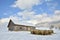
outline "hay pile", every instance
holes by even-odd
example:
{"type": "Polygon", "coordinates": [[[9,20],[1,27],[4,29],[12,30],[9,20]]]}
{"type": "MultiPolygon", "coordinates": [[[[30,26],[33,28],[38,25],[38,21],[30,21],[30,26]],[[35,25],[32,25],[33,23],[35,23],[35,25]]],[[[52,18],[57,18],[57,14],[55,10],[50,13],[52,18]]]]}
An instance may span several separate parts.
{"type": "Polygon", "coordinates": [[[43,35],[50,35],[55,32],[52,31],[54,30],[38,30],[36,29],[31,31],[32,34],[43,35]]]}

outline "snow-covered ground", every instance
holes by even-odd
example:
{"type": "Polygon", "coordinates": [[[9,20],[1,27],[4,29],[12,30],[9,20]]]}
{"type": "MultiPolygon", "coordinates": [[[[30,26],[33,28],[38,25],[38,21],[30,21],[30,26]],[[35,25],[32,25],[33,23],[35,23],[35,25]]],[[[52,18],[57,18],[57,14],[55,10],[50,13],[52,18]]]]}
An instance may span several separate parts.
{"type": "Polygon", "coordinates": [[[43,30],[50,30],[49,27],[36,27],[36,29],[43,30]]]}
{"type": "Polygon", "coordinates": [[[0,35],[0,40],[60,40],[60,33],[58,33],[50,35],[44,35],[46,36],[40,35],[36,35],[30,34],[30,32],[25,31],[21,31],[19,32],[1,32],[0,35]]]}
{"type": "MultiPolygon", "coordinates": [[[[56,34],[52,34],[52,35],[33,35],[33,34],[31,34],[30,32],[26,31],[13,32],[14,31],[10,32],[10,31],[7,31],[5,30],[5,32],[3,31],[1,32],[1,30],[0,30],[0,40],[60,40],[60,30],[55,30],[56,31],[56,34]]],[[[4,29],[2,28],[2,30],[4,29]]],[[[0,28],[1,29],[1,28],[0,28]]]]}

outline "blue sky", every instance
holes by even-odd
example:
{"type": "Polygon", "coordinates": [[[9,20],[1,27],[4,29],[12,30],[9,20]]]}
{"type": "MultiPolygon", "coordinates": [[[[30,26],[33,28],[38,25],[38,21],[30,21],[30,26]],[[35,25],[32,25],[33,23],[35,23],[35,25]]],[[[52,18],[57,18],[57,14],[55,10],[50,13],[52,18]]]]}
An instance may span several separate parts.
{"type": "Polygon", "coordinates": [[[15,0],[0,0],[0,18],[9,17],[11,15],[12,15],[20,10],[21,9],[9,7],[14,3],[15,0]],[[5,16],[5,14],[6,14],[6,15],[5,16]]]}
{"type": "Polygon", "coordinates": [[[51,21],[52,19],[51,19],[52,16],[53,20],[56,20],[53,17],[56,17],[57,15],[60,12],[60,0],[0,0],[0,20],[7,18],[14,19],[14,17],[18,19],[18,21],[22,21],[22,23],[27,22],[29,21],[31,23],[32,21],[37,22],[36,20],[41,20],[41,21],[44,20],[43,18],[46,18],[46,21],[50,20],[51,21]],[[56,14],[55,13],[56,12],[56,14]],[[41,17],[43,17],[41,18],[41,17]],[[47,17],[49,17],[47,18],[47,17]],[[32,17],[33,16],[33,17],[32,17]],[[35,16],[35,17],[34,16],[35,16]],[[12,17],[12,18],[11,18],[12,17]],[[49,18],[50,18],[50,19],[49,18]]]}
{"type": "MultiPolygon", "coordinates": [[[[10,6],[14,3],[14,1],[16,1],[16,0],[0,0],[0,18],[9,17],[10,15],[12,15],[22,10],[18,8],[14,8],[10,6]],[[4,15],[4,14],[7,14],[7,15],[4,15]]],[[[33,11],[35,11],[38,14],[38,13],[44,13],[44,12],[47,12],[47,13],[52,14],[55,11],[52,9],[53,11],[49,10],[49,8],[51,8],[51,6],[47,7],[47,3],[51,3],[52,6],[55,5],[55,3],[57,3],[57,6],[55,7],[55,9],[60,10],[60,5],[59,4],[60,4],[60,0],[53,0],[49,2],[44,2],[43,4],[39,5],[33,7],[33,11]],[[41,9],[38,8],[41,8],[41,9]],[[41,10],[41,9],[43,9],[41,10]],[[35,11],[36,10],[36,11],[35,11]],[[43,11],[42,10],[43,10],[43,11]]]]}

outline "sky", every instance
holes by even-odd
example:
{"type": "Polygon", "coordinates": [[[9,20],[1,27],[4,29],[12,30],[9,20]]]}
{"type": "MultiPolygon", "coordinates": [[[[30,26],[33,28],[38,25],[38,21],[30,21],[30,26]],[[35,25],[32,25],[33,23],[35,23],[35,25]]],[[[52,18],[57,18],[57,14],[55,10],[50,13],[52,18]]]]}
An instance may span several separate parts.
{"type": "Polygon", "coordinates": [[[29,25],[34,25],[38,23],[47,22],[51,22],[60,21],[60,0],[0,0],[0,26],[9,22],[10,18],[14,23],[18,24],[29,25]]]}

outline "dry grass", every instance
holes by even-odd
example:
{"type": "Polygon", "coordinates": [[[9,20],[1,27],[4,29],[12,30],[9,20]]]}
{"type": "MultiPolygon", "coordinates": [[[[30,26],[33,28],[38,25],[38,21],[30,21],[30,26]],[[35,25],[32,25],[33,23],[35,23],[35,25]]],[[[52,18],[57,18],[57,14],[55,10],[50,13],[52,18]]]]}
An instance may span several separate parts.
{"type": "Polygon", "coordinates": [[[38,30],[36,29],[31,31],[32,34],[43,35],[50,35],[55,32],[52,31],[54,30],[38,30]]]}

